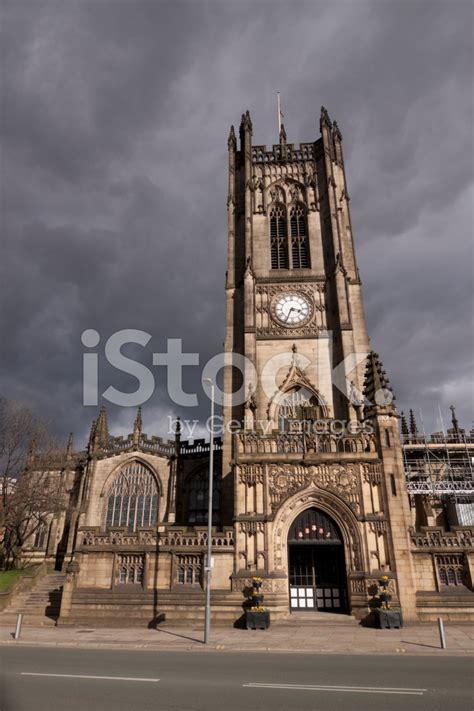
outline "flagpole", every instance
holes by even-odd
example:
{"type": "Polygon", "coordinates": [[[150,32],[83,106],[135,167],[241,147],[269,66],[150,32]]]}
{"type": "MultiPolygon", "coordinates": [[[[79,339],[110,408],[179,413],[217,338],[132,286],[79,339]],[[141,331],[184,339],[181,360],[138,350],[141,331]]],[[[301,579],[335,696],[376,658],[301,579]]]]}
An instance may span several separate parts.
{"type": "Polygon", "coordinates": [[[281,128],[281,115],[280,96],[280,92],[277,92],[277,102],[278,122],[278,132],[280,136],[281,128]]]}

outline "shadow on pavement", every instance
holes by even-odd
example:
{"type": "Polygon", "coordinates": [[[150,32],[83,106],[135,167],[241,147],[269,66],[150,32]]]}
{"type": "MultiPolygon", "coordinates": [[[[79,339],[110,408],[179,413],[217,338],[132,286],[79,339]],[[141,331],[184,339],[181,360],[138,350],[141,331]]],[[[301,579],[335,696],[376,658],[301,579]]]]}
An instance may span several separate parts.
{"type": "Polygon", "coordinates": [[[422,647],[424,647],[434,649],[440,649],[442,648],[438,645],[434,645],[417,642],[413,642],[401,640],[399,644],[412,645],[422,647]]]}
{"type": "Polygon", "coordinates": [[[162,633],[178,638],[200,643],[203,643],[203,640],[174,632],[172,632],[168,630],[158,628],[155,630],[159,633],[162,633]]]}

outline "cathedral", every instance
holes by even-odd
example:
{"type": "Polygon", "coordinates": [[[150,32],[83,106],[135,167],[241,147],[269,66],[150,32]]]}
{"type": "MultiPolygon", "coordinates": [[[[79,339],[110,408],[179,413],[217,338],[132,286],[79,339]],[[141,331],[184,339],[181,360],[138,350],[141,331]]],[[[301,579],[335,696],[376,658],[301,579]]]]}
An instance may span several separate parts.
{"type": "MultiPolygon", "coordinates": [[[[472,500],[473,437],[459,429],[431,448],[446,488],[432,482],[415,425],[396,414],[393,391],[377,354],[371,350],[364,313],[362,287],[354,248],[341,131],[323,107],[320,117],[320,135],[309,143],[289,144],[282,125],[276,146],[253,145],[250,112],[242,115],[238,139],[232,126],[228,139],[227,255],[224,392],[244,391],[243,398],[225,397],[223,438],[214,440],[211,601],[213,620],[232,625],[242,615],[244,596],[254,575],[262,578],[265,602],[276,625],[294,612],[347,614],[361,620],[367,616],[371,588],[383,574],[388,576],[393,603],[400,606],[405,620],[474,619],[474,566],[473,521],[463,504],[472,500]],[[442,452],[457,452],[462,464],[452,473],[442,452]],[[243,371],[230,360],[235,353],[242,357],[243,371]]],[[[139,410],[129,437],[115,437],[109,432],[106,409],[102,408],[92,427],[86,452],[76,453],[69,448],[66,469],[62,472],[65,504],[34,547],[36,560],[45,559],[65,573],[58,624],[141,624],[201,620],[204,614],[204,561],[207,544],[209,441],[184,441],[179,422],[172,440],[146,435],[139,410]]]]}

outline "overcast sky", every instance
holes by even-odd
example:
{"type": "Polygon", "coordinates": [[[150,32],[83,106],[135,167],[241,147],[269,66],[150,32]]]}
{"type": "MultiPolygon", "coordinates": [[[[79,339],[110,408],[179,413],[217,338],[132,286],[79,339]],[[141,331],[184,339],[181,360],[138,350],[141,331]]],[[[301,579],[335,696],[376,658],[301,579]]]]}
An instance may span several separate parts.
{"type": "MultiPolygon", "coordinates": [[[[252,115],[254,144],[277,142],[276,91],[281,92],[289,143],[318,139],[320,107],[323,103],[342,128],[355,241],[364,290],[369,332],[393,385],[399,409],[422,408],[428,430],[435,428],[439,404],[447,422],[452,402],[464,427],[472,427],[472,223],[473,149],[472,4],[459,1],[281,2],[118,0],[3,1],[1,126],[3,135],[1,179],[1,392],[41,410],[61,437],[73,429],[79,447],[97,410],[82,406],[82,330],[94,327],[105,341],[115,330],[141,328],[154,336],[140,358],[150,364],[152,352],[164,350],[167,337],[183,338],[183,349],[200,353],[202,363],[221,350],[224,333],[224,278],[226,254],[226,170],[228,130],[247,108],[252,115]]],[[[143,411],[146,431],[166,435],[168,412],[198,418],[208,411],[208,399],[200,392],[200,407],[187,411],[176,408],[167,398],[163,369],[154,368],[158,389],[143,411]]],[[[110,407],[111,429],[116,433],[129,432],[135,411],[110,407]]],[[[133,391],[137,381],[106,370],[101,362],[101,390],[111,383],[133,391]]],[[[188,390],[195,389],[200,369],[189,369],[188,390]]]]}

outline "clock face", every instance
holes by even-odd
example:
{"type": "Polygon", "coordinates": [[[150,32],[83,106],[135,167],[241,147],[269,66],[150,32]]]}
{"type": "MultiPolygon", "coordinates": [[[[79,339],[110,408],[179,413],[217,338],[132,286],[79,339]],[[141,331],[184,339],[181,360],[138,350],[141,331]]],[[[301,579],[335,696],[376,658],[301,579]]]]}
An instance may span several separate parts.
{"type": "Polygon", "coordinates": [[[308,319],[311,313],[310,302],[306,297],[298,293],[291,293],[279,297],[274,304],[274,313],[279,322],[289,327],[299,325],[308,319]]]}

